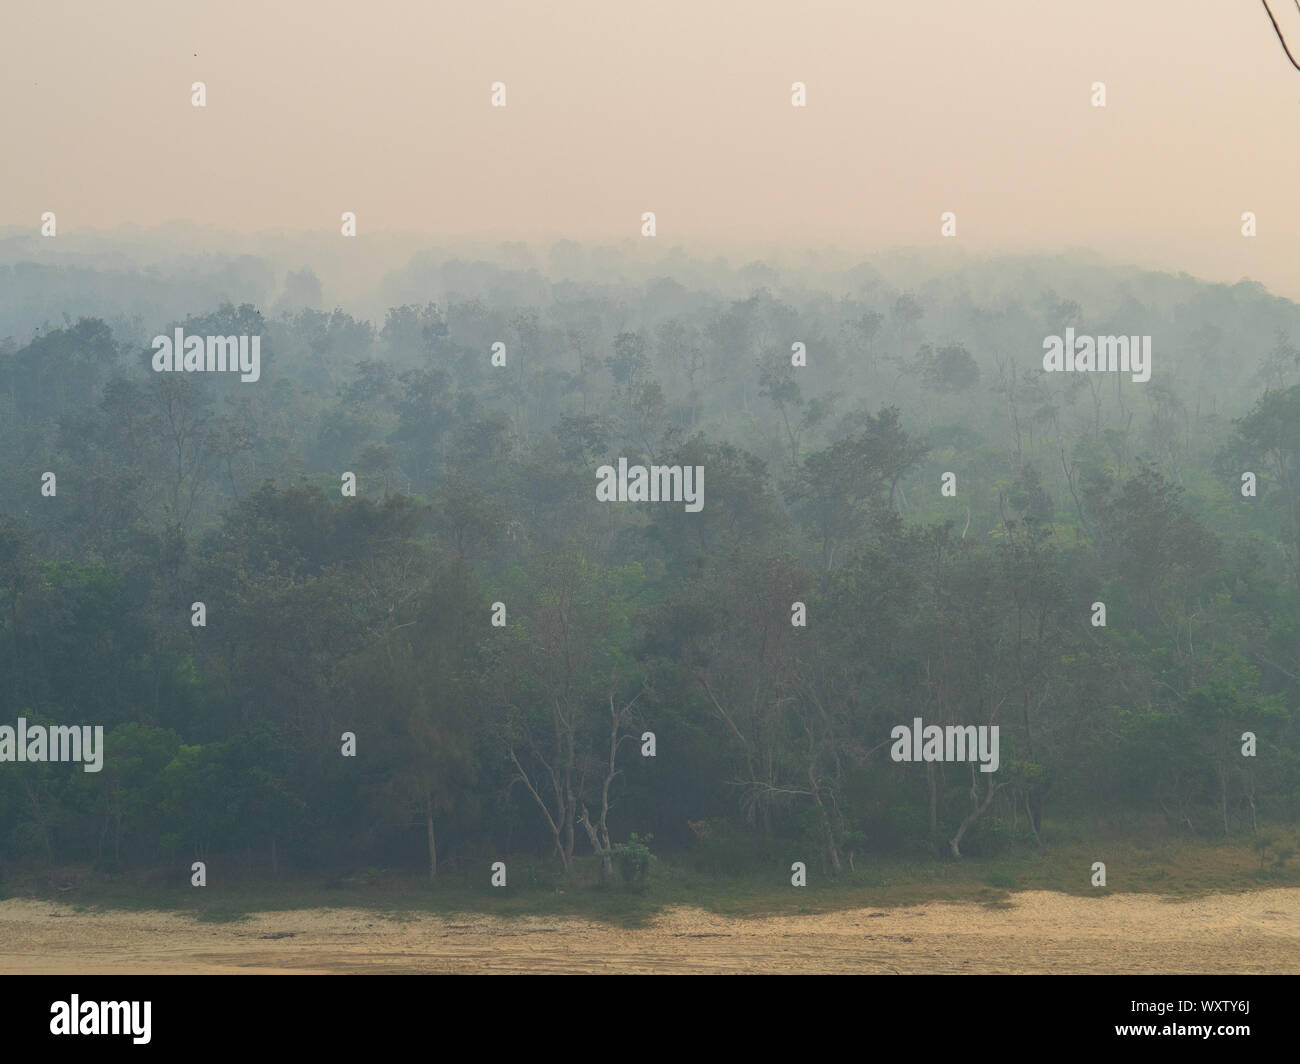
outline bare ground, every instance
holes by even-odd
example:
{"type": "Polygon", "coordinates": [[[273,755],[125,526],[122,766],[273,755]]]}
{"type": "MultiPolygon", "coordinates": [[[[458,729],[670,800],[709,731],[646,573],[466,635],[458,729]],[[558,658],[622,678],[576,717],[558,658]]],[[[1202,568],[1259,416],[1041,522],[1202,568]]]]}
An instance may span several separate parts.
{"type": "Polygon", "coordinates": [[[667,911],[644,928],[628,929],[577,919],[415,915],[396,918],[358,909],[321,909],[255,914],[236,923],[215,925],[170,913],[117,911],[83,913],[47,901],[0,901],[0,974],[235,973],[1071,973],[1300,973],[1300,888],[1283,888],[1178,901],[1136,894],[1083,898],[1042,891],[1015,893],[1006,909],[967,903],[932,903],[897,909],[860,909],[813,915],[736,918],[685,907],[667,911]]]}

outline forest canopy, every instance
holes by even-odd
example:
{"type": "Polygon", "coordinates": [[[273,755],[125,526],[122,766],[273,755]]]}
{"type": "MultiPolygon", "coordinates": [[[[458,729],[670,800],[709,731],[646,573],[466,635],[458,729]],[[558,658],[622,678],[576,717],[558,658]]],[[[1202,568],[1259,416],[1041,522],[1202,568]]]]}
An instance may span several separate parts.
{"type": "Polygon", "coordinates": [[[103,767],[0,764],[0,868],[84,862],[114,873],[236,852],[269,869],[394,865],[427,870],[528,852],[567,870],[577,856],[631,854],[650,835],[658,852],[704,850],[726,869],[799,845],[829,873],[891,853],[945,859],[996,852],[1017,837],[1051,845],[1044,818],[1152,819],[1171,835],[1239,836],[1300,814],[1300,353],[1300,308],[1249,283],[1225,286],[1089,263],[1007,261],[807,274],[754,263],[706,282],[704,265],[683,263],[676,276],[548,276],[546,269],[416,259],[376,289],[433,292],[374,314],[324,307],[316,275],[245,258],[151,288],[147,272],[104,267],[0,266],[7,336],[0,348],[0,724],[103,726],[103,767]],[[891,759],[891,728],[924,722],[1000,729],[1000,766],[891,759]],[[153,372],[151,336],[260,336],[260,375],[153,372]],[[1044,339],[1066,333],[1150,337],[1151,374],[1043,372],[1044,339]],[[618,463],[704,469],[703,508],[600,500],[597,470],[618,463]]]}

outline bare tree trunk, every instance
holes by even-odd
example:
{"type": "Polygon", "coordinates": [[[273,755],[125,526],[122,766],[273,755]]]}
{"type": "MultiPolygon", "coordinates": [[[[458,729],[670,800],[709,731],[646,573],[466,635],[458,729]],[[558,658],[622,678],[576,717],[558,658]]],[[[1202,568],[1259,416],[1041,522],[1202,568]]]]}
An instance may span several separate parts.
{"type": "Polygon", "coordinates": [[[47,868],[52,868],[54,863],[50,836],[47,819],[43,809],[30,783],[25,780],[24,786],[35,821],[39,829],[47,861],[47,868]]]}
{"type": "MultiPolygon", "coordinates": [[[[949,842],[952,855],[955,859],[961,857],[959,846],[962,838],[969,827],[988,809],[996,795],[1006,784],[1000,784],[994,785],[990,779],[987,794],[982,804],[974,805],[970,812],[966,815],[954,837],[949,842]]],[[[971,793],[973,802],[977,801],[977,783],[973,780],[971,793]]],[[[972,775],[974,775],[974,764],[972,763],[972,775]]]]}
{"type": "Polygon", "coordinates": [[[1025,797],[1025,801],[1029,826],[1037,844],[1041,847],[1041,840],[1039,833],[1038,827],[1035,822],[1034,810],[1032,808],[1030,802],[1030,794],[1026,792],[1025,797]]]}
{"type": "Polygon", "coordinates": [[[1226,839],[1229,835],[1228,810],[1226,790],[1226,781],[1227,771],[1220,765],[1219,773],[1221,789],[1221,805],[1223,821],[1224,835],[1226,839]]]}
{"type": "MultiPolygon", "coordinates": [[[[831,862],[833,874],[838,877],[842,870],[841,860],[837,844],[836,844],[828,815],[823,806],[821,810],[824,830],[826,834],[826,847],[831,862]]],[[[821,802],[818,798],[818,805],[821,806],[821,802]]]]}
{"type": "Polygon", "coordinates": [[[566,875],[571,865],[575,844],[574,825],[576,817],[576,798],[570,789],[570,796],[566,806],[562,856],[565,868],[566,875]]]}
{"type": "Polygon", "coordinates": [[[578,821],[585,828],[594,850],[600,857],[600,879],[602,885],[608,884],[612,876],[611,842],[608,826],[608,816],[611,806],[610,790],[617,773],[617,753],[624,720],[644,693],[644,689],[621,707],[617,703],[615,695],[615,679],[612,674],[608,698],[610,724],[608,753],[602,785],[600,814],[597,824],[592,825],[585,801],[578,821]]]}
{"type": "Polygon", "coordinates": [[[602,841],[596,827],[591,822],[585,804],[578,822],[584,826],[594,851],[600,858],[600,886],[607,886],[611,878],[612,868],[608,840],[602,841]]]}
{"type": "Polygon", "coordinates": [[[1049,779],[1047,784],[1042,786],[1035,784],[1030,787],[1027,800],[1027,810],[1030,816],[1036,837],[1042,829],[1043,809],[1045,802],[1046,796],[1052,785],[1049,779]]]}
{"type": "Polygon", "coordinates": [[[937,812],[938,796],[936,772],[933,762],[927,762],[927,777],[929,789],[929,829],[932,842],[937,840],[938,833],[937,828],[937,812]]]}
{"type": "Polygon", "coordinates": [[[437,866],[437,855],[433,805],[431,793],[426,790],[425,801],[425,813],[426,831],[429,859],[429,873],[431,882],[436,882],[437,866]]]}
{"type": "Polygon", "coordinates": [[[833,874],[837,876],[841,873],[842,867],[839,851],[835,840],[833,826],[831,819],[821,797],[820,789],[815,776],[814,767],[809,768],[809,777],[812,788],[812,795],[820,814],[824,836],[826,853],[830,860],[833,874]]]}
{"type": "MultiPolygon", "coordinates": [[[[518,772],[517,779],[524,784],[535,800],[545,817],[553,836],[556,852],[561,859],[566,878],[569,872],[572,852],[572,818],[566,818],[568,830],[568,844],[567,852],[564,843],[564,825],[557,824],[550,808],[542,798],[520,762],[512,746],[509,750],[509,755],[518,772]]],[[[557,799],[557,813],[563,816],[564,810],[560,802],[561,792],[557,781],[555,788],[557,799]]]]}
{"type": "Polygon", "coordinates": [[[1253,773],[1247,773],[1247,783],[1246,794],[1249,804],[1251,813],[1252,833],[1253,835],[1257,834],[1257,812],[1255,798],[1255,783],[1253,773]]]}

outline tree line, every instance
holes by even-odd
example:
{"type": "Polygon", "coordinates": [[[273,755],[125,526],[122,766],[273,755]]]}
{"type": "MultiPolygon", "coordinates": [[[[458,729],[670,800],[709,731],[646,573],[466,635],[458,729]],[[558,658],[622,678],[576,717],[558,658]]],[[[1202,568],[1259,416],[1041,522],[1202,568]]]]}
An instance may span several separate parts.
{"type": "Polygon", "coordinates": [[[1051,845],[1050,821],[1107,817],[1121,834],[1140,816],[1176,835],[1238,836],[1300,815],[1300,740],[1293,712],[1300,683],[1300,367],[1283,327],[1295,310],[1280,300],[1243,373],[1233,342],[1131,295],[1094,318],[1049,291],[1034,303],[977,305],[961,286],[910,293],[874,288],[851,300],[805,292],[727,300],[662,281],[630,301],[569,285],[542,304],[492,307],[479,300],[392,308],[380,328],[338,310],[280,314],[227,304],[183,322],[186,334],[261,334],[261,381],[150,373],[147,346],[90,317],[0,347],[0,720],[105,725],[104,770],[57,764],[0,764],[0,866],[89,864],[112,873],[232,855],[263,871],[386,864],[438,871],[524,852],[571,865],[649,834],[663,853],[689,850],[721,872],[797,848],[832,874],[892,853],[949,858],[995,853],[1015,841],[1051,845]],[[1042,336],[1126,314],[1124,331],[1156,336],[1150,383],[1040,372],[1042,336]],[[705,468],[705,508],[597,502],[595,469],[616,458],[705,468]],[[890,729],[912,721],[1000,727],[1001,767],[891,761],[890,729]],[[42,472],[57,473],[57,495],[40,494],[42,472]]]}

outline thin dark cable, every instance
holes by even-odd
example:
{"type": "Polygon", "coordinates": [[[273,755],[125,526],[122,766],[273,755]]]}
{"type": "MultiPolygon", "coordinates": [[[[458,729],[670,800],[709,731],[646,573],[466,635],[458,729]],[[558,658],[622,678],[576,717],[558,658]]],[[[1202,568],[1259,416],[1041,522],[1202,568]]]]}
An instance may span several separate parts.
{"type": "MultiPolygon", "coordinates": [[[[1268,5],[1267,0],[1260,0],[1264,7],[1277,36],[1291,64],[1298,70],[1300,70],[1300,64],[1291,53],[1289,49],[1278,25],[1268,5]]],[[[1300,0],[1295,0],[1298,12],[1300,10],[1300,0]]]]}

